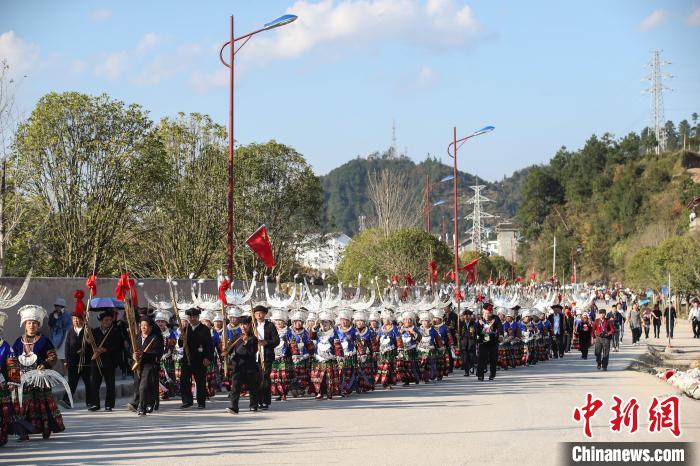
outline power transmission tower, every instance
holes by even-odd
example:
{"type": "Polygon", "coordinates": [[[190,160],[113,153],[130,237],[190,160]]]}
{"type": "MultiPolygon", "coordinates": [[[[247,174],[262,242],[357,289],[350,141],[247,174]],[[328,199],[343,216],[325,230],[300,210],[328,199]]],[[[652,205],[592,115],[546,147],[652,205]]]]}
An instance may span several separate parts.
{"type": "Polygon", "coordinates": [[[644,91],[651,94],[651,127],[653,128],[657,143],[655,151],[659,155],[666,148],[665,120],[664,109],[663,92],[673,90],[663,85],[663,79],[668,79],[674,77],[662,71],[663,66],[672,63],[663,60],[661,56],[662,50],[656,50],[652,52],[652,57],[648,64],[651,73],[645,79],[651,82],[651,86],[644,91]]]}
{"type": "Polygon", "coordinates": [[[358,218],[359,227],[359,231],[361,232],[365,230],[366,226],[365,224],[366,218],[366,216],[364,215],[360,215],[358,218]]]}
{"type": "Polygon", "coordinates": [[[392,144],[390,150],[390,157],[391,159],[395,158],[397,153],[396,142],[396,135],[395,120],[392,120],[392,144]]]}
{"type": "Polygon", "coordinates": [[[473,251],[482,252],[482,241],[485,236],[485,231],[482,219],[495,218],[495,216],[486,212],[481,210],[481,203],[486,202],[492,202],[491,200],[481,195],[481,190],[485,188],[485,185],[470,186],[470,188],[475,191],[474,196],[467,201],[469,204],[473,204],[473,212],[466,217],[467,220],[472,220],[472,226],[466,233],[471,236],[473,251]]]}

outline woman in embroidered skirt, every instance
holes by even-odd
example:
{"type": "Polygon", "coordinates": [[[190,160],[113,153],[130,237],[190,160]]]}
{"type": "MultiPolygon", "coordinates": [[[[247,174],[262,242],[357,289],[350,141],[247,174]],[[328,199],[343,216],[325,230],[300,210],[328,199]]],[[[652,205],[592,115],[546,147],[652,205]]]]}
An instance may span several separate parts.
{"type": "Polygon", "coordinates": [[[330,399],[341,394],[340,385],[340,375],[337,360],[342,357],[342,348],[337,336],[333,323],[334,318],[329,311],[323,311],[319,313],[320,326],[315,331],[315,351],[311,374],[311,379],[316,395],[316,399],[321,399],[325,396],[330,399]]]}
{"type": "Polygon", "coordinates": [[[400,341],[398,329],[393,322],[393,315],[392,311],[388,309],[381,310],[382,325],[378,331],[379,349],[377,356],[377,370],[375,378],[375,383],[380,384],[386,389],[390,389],[397,383],[396,368],[396,363],[399,341],[400,341]]]}
{"type": "Polygon", "coordinates": [[[399,331],[401,344],[398,349],[397,360],[397,378],[404,386],[408,386],[412,382],[418,384],[419,382],[417,352],[417,345],[421,338],[421,334],[415,325],[416,315],[411,311],[407,311],[403,313],[402,325],[399,331]]]}
{"type": "MultiPolygon", "coordinates": [[[[15,424],[21,417],[21,409],[16,398],[13,401],[12,392],[9,383],[20,383],[20,374],[18,362],[11,346],[0,336],[0,446],[6,445],[9,433],[15,433],[15,424]]],[[[1,335],[4,329],[4,324],[8,316],[5,312],[0,312],[0,335],[1,335]]]]}
{"type": "Polygon", "coordinates": [[[273,362],[270,376],[271,382],[271,392],[277,401],[286,400],[289,391],[292,374],[292,362],[289,342],[290,340],[290,330],[287,326],[288,312],[282,309],[272,309],[271,318],[278,332],[280,343],[274,348],[275,358],[273,362]]]}

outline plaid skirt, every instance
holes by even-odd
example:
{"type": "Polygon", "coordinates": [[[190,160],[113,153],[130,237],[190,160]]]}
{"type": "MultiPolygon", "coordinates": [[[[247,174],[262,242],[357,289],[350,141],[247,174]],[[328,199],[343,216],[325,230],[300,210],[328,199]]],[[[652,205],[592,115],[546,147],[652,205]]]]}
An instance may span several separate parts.
{"type": "Polygon", "coordinates": [[[271,385],[271,392],[273,396],[286,396],[289,392],[293,366],[289,358],[278,358],[272,363],[272,367],[270,375],[271,385]]]}
{"type": "Polygon", "coordinates": [[[574,333],[572,339],[572,345],[571,343],[572,349],[578,350],[579,349],[580,349],[578,333],[574,333]]]}
{"type": "Polygon", "coordinates": [[[357,362],[357,354],[344,357],[343,359],[339,364],[339,368],[341,375],[341,390],[343,394],[348,394],[358,389],[357,362]]]}
{"type": "Polygon", "coordinates": [[[376,364],[373,355],[358,355],[357,369],[358,387],[358,392],[362,391],[363,392],[374,390],[375,370],[376,364]]]}
{"type": "MultiPolygon", "coordinates": [[[[434,353],[434,360],[436,368],[436,373],[435,377],[440,379],[449,375],[450,361],[450,355],[448,354],[449,348],[443,347],[438,349],[430,351],[434,353]]],[[[423,354],[419,354],[419,360],[422,355],[423,354]]]]}
{"type": "Polygon", "coordinates": [[[397,349],[393,349],[383,353],[378,353],[376,362],[377,368],[375,378],[375,383],[386,387],[397,383],[396,367],[397,349]]]}
{"type": "Polygon", "coordinates": [[[221,389],[221,379],[216,360],[210,362],[207,368],[206,375],[206,388],[208,398],[212,398],[217,394],[215,393],[221,389]]]}
{"type": "Polygon", "coordinates": [[[160,399],[163,400],[171,399],[180,396],[180,389],[179,378],[176,376],[175,361],[169,358],[161,360],[159,375],[159,391],[160,399]]]}
{"type": "Polygon", "coordinates": [[[436,379],[440,373],[438,371],[438,361],[444,361],[444,355],[440,355],[440,351],[436,350],[431,350],[427,352],[420,351],[417,353],[418,359],[418,366],[420,377],[423,382],[428,382],[436,379]]]}
{"type": "Polygon", "coordinates": [[[314,359],[311,370],[310,377],[315,393],[322,394],[322,386],[325,379],[326,384],[327,394],[329,397],[336,396],[341,394],[340,383],[340,372],[336,361],[332,360],[321,362],[314,359]]]}
{"type": "Polygon", "coordinates": [[[12,397],[11,392],[5,384],[0,384],[0,446],[5,445],[11,432],[11,427],[12,423],[21,418],[21,409],[17,399],[13,400],[12,397]]]}
{"type": "Polygon", "coordinates": [[[524,349],[524,343],[521,341],[515,341],[511,343],[511,359],[512,367],[515,367],[519,366],[524,365],[524,360],[523,358],[525,350],[524,349]]]}
{"type": "Polygon", "coordinates": [[[311,360],[308,357],[292,363],[292,376],[290,382],[290,391],[294,397],[298,397],[304,395],[308,389],[312,392],[314,391],[310,386],[310,374],[309,376],[311,360]]]}
{"type": "Polygon", "coordinates": [[[497,367],[504,368],[508,367],[508,355],[510,351],[510,343],[501,343],[498,345],[497,358],[497,367]]]}
{"type": "Polygon", "coordinates": [[[65,428],[62,417],[55,400],[52,395],[51,388],[42,388],[32,386],[24,388],[23,395],[22,411],[26,420],[30,422],[34,429],[34,433],[42,433],[46,434],[63,432],[65,428]]]}
{"type": "Polygon", "coordinates": [[[539,361],[544,361],[549,359],[548,352],[548,348],[546,342],[544,338],[541,338],[537,339],[537,355],[539,361]]]}
{"type": "Polygon", "coordinates": [[[533,365],[537,363],[538,358],[537,345],[535,340],[528,340],[524,345],[523,352],[522,363],[525,364],[533,365]]]}
{"type": "Polygon", "coordinates": [[[398,381],[405,383],[413,382],[418,383],[420,379],[419,378],[417,351],[416,349],[404,349],[398,353],[396,361],[396,369],[398,381]]]}

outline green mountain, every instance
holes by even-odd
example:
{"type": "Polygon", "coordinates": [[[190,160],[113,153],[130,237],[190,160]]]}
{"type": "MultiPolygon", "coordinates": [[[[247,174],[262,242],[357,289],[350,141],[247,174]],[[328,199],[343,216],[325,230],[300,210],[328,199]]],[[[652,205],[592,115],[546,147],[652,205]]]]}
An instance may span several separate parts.
{"type": "MultiPolygon", "coordinates": [[[[422,199],[426,179],[435,184],[432,189],[431,196],[432,204],[444,199],[445,204],[431,208],[431,229],[439,231],[443,217],[449,231],[452,220],[453,181],[440,183],[441,178],[453,174],[453,168],[433,158],[428,158],[418,163],[406,157],[392,157],[389,152],[382,154],[374,153],[365,158],[359,157],[340,166],[321,177],[321,183],[324,193],[324,226],[327,231],[342,231],[349,235],[354,235],[359,229],[359,218],[364,215],[368,220],[372,215],[372,207],[368,195],[368,178],[370,173],[388,169],[405,173],[418,199],[422,199]]],[[[467,187],[476,184],[486,185],[482,194],[494,202],[484,204],[484,210],[500,217],[495,219],[495,223],[513,218],[519,206],[523,181],[529,169],[516,171],[512,176],[494,183],[486,181],[471,174],[459,171],[458,176],[459,203],[463,204],[474,192],[467,187]]],[[[462,218],[472,211],[472,205],[461,205],[458,212],[462,218]]],[[[463,219],[463,232],[470,225],[463,219]]]]}

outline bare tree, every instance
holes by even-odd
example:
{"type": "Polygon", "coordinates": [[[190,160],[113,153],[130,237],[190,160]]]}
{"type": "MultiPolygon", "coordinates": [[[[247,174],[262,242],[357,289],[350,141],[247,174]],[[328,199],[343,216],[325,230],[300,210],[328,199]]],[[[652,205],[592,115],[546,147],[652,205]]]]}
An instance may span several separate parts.
{"type": "Polygon", "coordinates": [[[372,227],[380,228],[386,238],[394,230],[413,227],[417,224],[419,216],[418,196],[415,191],[411,189],[408,177],[402,172],[385,169],[379,172],[368,173],[368,195],[374,210],[374,216],[369,222],[372,227]]]}

